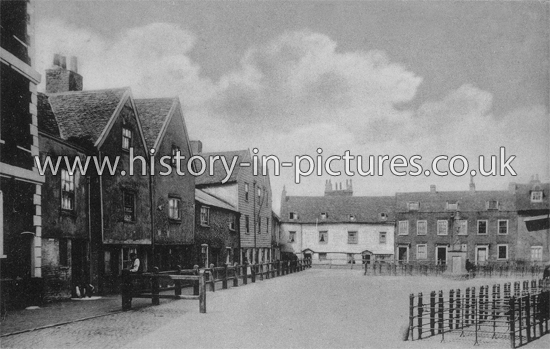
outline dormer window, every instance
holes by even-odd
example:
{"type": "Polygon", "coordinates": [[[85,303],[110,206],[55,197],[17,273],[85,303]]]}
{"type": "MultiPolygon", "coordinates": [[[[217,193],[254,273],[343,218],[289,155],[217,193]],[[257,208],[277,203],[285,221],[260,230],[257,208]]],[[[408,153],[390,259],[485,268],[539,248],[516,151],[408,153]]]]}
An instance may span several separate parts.
{"type": "Polygon", "coordinates": [[[486,202],[487,210],[498,210],[499,208],[499,202],[495,200],[490,200],[486,202]]]}
{"type": "Polygon", "coordinates": [[[349,220],[352,221],[356,221],[356,219],[355,215],[351,214],[349,216],[349,220]]]}
{"type": "Polygon", "coordinates": [[[531,202],[542,202],[543,200],[543,192],[541,191],[532,191],[531,194],[531,202]]]}
{"type": "Polygon", "coordinates": [[[174,166],[175,167],[177,163],[176,157],[179,153],[180,155],[180,148],[175,145],[172,145],[172,150],[171,148],[172,156],[172,166],[174,166]]]}
{"type": "Polygon", "coordinates": [[[290,212],[289,214],[289,218],[290,220],[294,220],[297,219],[298,215],[297,217],[297,213],[293,212],[290,212]]]}
{"type": "Polygon", "coordinates": [[[320,218],[324,220],[328,218],[328,214],[325,212],[321,212],[320,217],[320,218]]]}
{"type": "Polygon", "coordinates": [[[408,210],[411,211],[418,211],[419,209],[419,202],[408,202],[408,210]]]}
{"type": "Polygon", "coordinates": [[[385,220],[383,221],[387,220],[388,216],[388,214],[384,212],[380,212],[382,213],[379,213],[379,219],[381,220],[385,220]]]}
{"type": "Polygon", "coordinates": [[[451,210],[455,211],[458,210],[458,203],[447,202],[446,207],[447,210],[451,210]]]}

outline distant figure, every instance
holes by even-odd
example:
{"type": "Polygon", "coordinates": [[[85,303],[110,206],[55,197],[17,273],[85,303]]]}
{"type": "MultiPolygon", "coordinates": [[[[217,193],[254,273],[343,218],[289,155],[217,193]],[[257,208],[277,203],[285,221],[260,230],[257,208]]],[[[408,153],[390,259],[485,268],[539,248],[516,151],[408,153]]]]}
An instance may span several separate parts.
{"type": "Polygon", "coordinates": [[[544,270],[543,273],[543,279],[550,279],[550,265],[547,265],[544,270]]]}
{"type": "Polygon", "coordinates": [[[467,271],[468,272],[469,272],[473,269],[473,265],[472,264],[469,260],[470,259],[466,259],[466,262],[465,267],[467,271]]]}
{"type": "Polygon", "coordinates": [[[136,253],[132,253],[130,254],[131,262],[131,267],[129,270],[130,272],[135,273],[141,272],[141,268],[139,257],[138,259],[136,253]]]}

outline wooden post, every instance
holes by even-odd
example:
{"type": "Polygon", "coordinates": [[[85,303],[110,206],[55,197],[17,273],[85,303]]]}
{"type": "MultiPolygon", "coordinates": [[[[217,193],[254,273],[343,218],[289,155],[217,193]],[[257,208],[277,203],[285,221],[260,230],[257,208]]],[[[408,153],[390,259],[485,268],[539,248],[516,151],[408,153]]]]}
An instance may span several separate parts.
{"type": "Polygon", "coordinates": [[[456,290],[455,299],[455,305],[456,303],[455,310],[455,314],[456,312],[455,319],[455,329],[458,329],[460,326],[460,314],[462,310],[463,304],[462,305],[461,290],[459,289],[456,290]]]}
{"type": "Polygon", "coordinates": [[[442,334],[444,331],[444,325],[443,321],[444,317],[444,299],[443,292],[441,289],[438,294],[438,334],[442,334]]]}
{"type": "Polygon", "coordinates": [[[432,336],[435,335],[435,298],[436,294],[433,290],[430,294],[430,331],[432,336]]]}
{"type": "Polygon", "coordinates": [[[199,285],[199,307],[200,313],[206,313],[206,283],[205,279],[204,272],[200,272],[199,285]]]}
{"type": "Polygon", "coordinates": [[[471,288],[467,287],[465,292],[465,302],[464,306],[465,310],[465,317],[464,315],[465,321],[464,323],[467,327],[469,324],[470,308],[471,304],[470,299],[470,289],[471,288]]]}
{"type": "Polygon", "coordinates": [[[152,299],[152,304],[155,305],[159,305],[160,303],[160,299],[159,295],[160,289],[158,271],[159,273],[159,268],[154,266],[153,270],[153,274],[151,279],[152,299]]]}
{"type": "Polygon", "coordinates": [[[422,320],[423,310],[422,293],[419,293],[418,296],[418,339],[422,339],[422,320]]]}
{"type": "MultiPolygon", "coordinates": [[[[523,318],[522,299],[521,295],[518,295],[517,299],[518,301],[518,320],[519,330],[518,328],[519,336],[520,346],[523,344],[522,329],[523,318]]],[[[518,284],[519,286],[519,281],[518,284]]]]}
{"type": "Polygon", "coordinates": [[[264,279],[264,263],[260,263],[258,266],[259,270],[260,280],[263,281],[264,279]]]}
{"type": "MultiPolygon", "coordinates": [[[[197,280],[193,282],[193,295],[199,295],[200,289],[200,282],[201,281],[197,280]]],[[[194,268],[194,275],[199,275],[199,267],[198,265],[194,265],[193,270],[194,268]]]]}
{"type": "Polygon", "coordinates": [[[511,348],[515,348],[515,297],[513,296],[511,297],[510,297],[508,301],[509,305],[509,309],[507,318],[509,326],[508,325],[510,337],[510,346],[511,348]]]}
{"type": "Polygon", "coordinates": [[[524,293],[523,299],[524,297],[525,299],[525,308],[526,314],[525,313],[526,328],[527,342],[528,344],[531,340],[531,321],[530,296],[528,293],[524,293]]]}
{"type": "Polygon", "coordinates": [[[255,283],[256,281],[256,268],[257,264],[253,264],[251,267],[251,279],[252,283],[255,283]]]}
{"type": "Polygon", "coordinates": [[[131,289],[133,288],[131,274],[129,270],[125,269],[123,271],[122,269],[121,287],[122,309],[123,310],[131,310],[132,294],[133,290],[131,289]]]}
{"type": "Polygon", "coordinates": [[[454,291],[452,288],[449,292],[449,329],[453,330],[453,315],[452,317],[454,310],[454,291]]]}
{"type": "Polygon", "coordinates": [[[413,330],[414,324],[414,294],[411,293],[409,297],[409,335],[411,342],[414,338],[413,330]]]}
{"type": "MultiPolygon", "coordinates": [[[[182,294],[181,281],[182,280],[174,280],[175,294],[175,296],[179,296],[182,294]]],[[[177,268],[177,274],[180,275],[182,269],[180,265],[178,265],[177,268]]]]}
{"type": "Polygon", "coordinates": [[[248,270],[248,263],[246,263],[242,266],[243,270],[243,284],[246,285],[247,285],[248,279],[247,268],[248,270]]]}
{"type": "Polygon", "coordinates": [[[229,265],[225,264],[224,269],[225,274],[223,279],[222,280],[222,289],[227,289],[228,287],[228,266],[229,265]]]}
{"type": "Polygon", "coordinates": [[[277,275],[278,277],[281,276],[281,261],[279,260],[277,260],[277,275]]]}
{"type": "Polygon", "coordinates": [[[477,288],[473,287],[471,289],[471,306],[472,306],[474,310],[471,312],[471,316],[472,322],[473,320],[476,327],[477,325],[475,322],[476,318],[477,308],[476,291],[475,293],[476,289],[477,288]]]}
{"type": "Polygon", "coordinates": [[[233,267],[234,272],[233,283],[233,287],[238,287],[239,285],[239,269],[237,264],[236,263],[233,267]]]}

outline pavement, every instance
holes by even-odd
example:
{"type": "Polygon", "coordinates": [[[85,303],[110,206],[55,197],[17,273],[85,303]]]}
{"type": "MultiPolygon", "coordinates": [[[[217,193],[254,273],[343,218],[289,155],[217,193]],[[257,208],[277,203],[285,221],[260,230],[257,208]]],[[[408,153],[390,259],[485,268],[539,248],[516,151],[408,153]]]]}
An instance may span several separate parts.
{"type": "MultiPolygon", "coordinates": [[[[179,348],[183,347],[202,348],[407,348],[415,349],[434,348],[474,348],[474,338],[449,336],[443,344],[439,337],[413,342],[401,342],[400,328],[407,323],[409,293],[491,284],[501,280],[456,281],[433,277],[369,277],[356,270],[309,269],[305,271],[238,287],[207,293],[207,314],[200,314],[197,300],[161,300],[160,306],[150,306],[150,299],[134,299],[132,311],[120,312],[120,297],[107,297],[91,301],[74,301],[52,304],[38,309],[10,313],[2,325],[2,334],[8,334],[15,330],[28,329],[23,332],[0,337],[0,348],[179,348]],[[93,317],[87,320],[75,321],[86,317],[93,317]],[[36,329],[49,323],[49,327],[36,329]]],[[[506,340],[481,339],[476,348],[491,348],[510,347],[506,340]]],[[[550,348],[550,334],[523,346],[523,348],[550,348]]]]}

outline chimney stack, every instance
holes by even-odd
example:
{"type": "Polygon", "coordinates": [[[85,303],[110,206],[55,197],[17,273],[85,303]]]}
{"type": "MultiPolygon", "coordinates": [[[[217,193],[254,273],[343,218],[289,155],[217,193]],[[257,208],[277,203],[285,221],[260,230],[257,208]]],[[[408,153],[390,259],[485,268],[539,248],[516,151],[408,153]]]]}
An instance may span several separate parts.
{"type": "Polygon", "coordinates": [[[469,188],[470,192],[475,192],[476,190],[475,184],[473,180],[473,176],[471,174],[470,176],[470,181],[469,188]]]}
{"type": "Polygon", "coordinates": [[[77,60],[76,57],[70,57],[69,64],[69,71],[67,68],[67,58],[59,54],[55,54],[53,60],[53,66],[49,69],[46,70],[46,93],[58,93],[74,91],[82,91],[83,85],[83,80],[82,76],[78,74],[77,60]]]}
{"type": "Polygon", "coordinates": [[[191,140],[190,143],[192,154],[194,155],[202,153],[202,142],[199,140],[191,140]]]}
{"type": "Polygon", "coordinates": [[[436,193],[436,185],[430,185],[430,192],[432,193],[436,193]]]}

